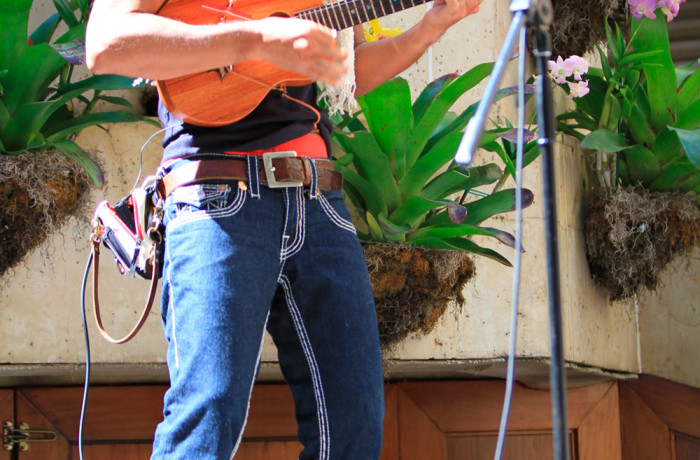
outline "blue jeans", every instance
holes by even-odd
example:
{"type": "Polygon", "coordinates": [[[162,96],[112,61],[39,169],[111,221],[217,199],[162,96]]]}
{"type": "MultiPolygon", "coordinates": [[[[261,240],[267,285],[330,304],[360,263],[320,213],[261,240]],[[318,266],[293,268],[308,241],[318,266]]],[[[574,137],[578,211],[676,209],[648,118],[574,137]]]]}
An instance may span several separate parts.
{"type": "Polygon", "coordinates": [[[247,183],[202,184],[179,187],[168,197],[165,207],[166,238],[163,273],[162,318],[168,346],[167,357],[171,386],[164,398],[164,419],[156,430],[152,459],[232,459],[241,441],[249,408],[249,400],[260,361],[264,330],[268,329],[278,349],[279,365],[294,397],[299,440],[305,445],[299,459],[374,459],[380,456],[384,407],[382,371],[374,302],[361,249],[339,190],[316,195],[303,188],[269,189],[252,176],[247,183]]]}

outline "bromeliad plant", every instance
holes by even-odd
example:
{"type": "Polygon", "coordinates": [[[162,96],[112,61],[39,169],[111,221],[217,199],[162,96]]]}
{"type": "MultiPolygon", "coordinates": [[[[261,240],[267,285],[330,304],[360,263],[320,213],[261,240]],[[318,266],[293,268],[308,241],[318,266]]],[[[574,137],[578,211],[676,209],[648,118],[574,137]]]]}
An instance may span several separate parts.
{"type": "Polygon", "coordinates": [[[700,196],[700,68],[697,61],[693,64],[673,66],[666,23],[678,13],[680,0],[629,0],[630,11],[633,15],[630,38],[626,42],[619,27],[614,32],[606,23],[607,54],[598,46],[602,67],[587,69],[588,65],[582,58],[576,56],[549,62],[553,76],[575,102],[576,110],[559,115],[559,129],[581,140],[582,148],[594,150],[598,156],[598,172],[603,186],[640,186],[652,192],[692,192],[700,196]]]}
{"type": "Polygon", "coordinates": [[[91,2],[87,0],[53,0],[57,11],[29,35],[28,22],[33,0],[3,0],[0,4],[0,120],[0,155],[17,156],[29,151],[55,149],[83,167],[95,185],[101,186],[104,180],[101,169],[73,139],[84,128],[105,123],[150,120],[134,113],[129,103],[125,99],[102,94],[108,90],[124,89],[132,87],[132,79],[113,75],[91,76],[79,81],[72,81],[74,66],[83,62],[85,29],[91,2]],[[108,112],[94,112],[95,105],[100,101],[125,106],[128,110],[108,112]],[[53,39],[61,22],[67,27],[68,31],[53,39]]]}
{"type": "MultiPolygon", "coordinates": [[[[462,136],[463,129],[476,110],[476,103],[458,115],[448,111],[462,95],[489,75],[493,63],[478,65],[461,76],[452,74],[441,77],[428,85],[412,104],[408,82],[401,78],[390,80],[358,100],[361,110],[350,116],[335,120],[337,128],[332,139],[341,148],[334,165],[344,173],[344,190],[362,220],[360,227],[366,228],[366,232],[357,232],[362,241],[401,243],[434,248],[461,250],[488,257],[510,266],[507,259],[497,251],[480,246],[468,238],[475,235],[491,237],[509,246],[514,247],[514,238],[509,232],[479,225],[495,214],[514,210],[514,189],[499,190],[490,194],[477,190],[482,186],[499,182],[504,176],[496,164],[465,168],[452,161],[462,136]],[[464,202],[469,192],[475,199],[464,202]],[[461,196],[458,200],[450,199],[454,195],[461,196]]],[[[512,129],[498,128],[484,134],[481,146],[498,153],[505,162],[507,175],[514,173],[511,152],[499,142],[511,147],[510,142],[500,140],[511,135],[512,129]]],[[[533,196],[528,189],[523,194],[525,206],[531,204],[533,196]]],[[[531,142],[527,149],[530,162],[537,154],[531,142]]],[[[511,88],[499,92],[499,99],[514,92],[511,88]]]]}

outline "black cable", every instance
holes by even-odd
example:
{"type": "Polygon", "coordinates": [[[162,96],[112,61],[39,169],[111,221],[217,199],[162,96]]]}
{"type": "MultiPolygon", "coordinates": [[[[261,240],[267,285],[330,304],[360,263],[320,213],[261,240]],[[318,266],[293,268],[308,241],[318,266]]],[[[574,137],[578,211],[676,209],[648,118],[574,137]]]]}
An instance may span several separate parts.
{"type": "Polygon", "coordinates": [[[86,315],[85,300],[85,293],[88,276],[93,259],[93,253],[91,250],[86,266],[83,278],[81,290],[81,301],[82,317],[84,332],[84,336],[86,352],[86,359],[85,376],[83,397],[80,416],[78,439],[78,448],[80,460],[83,460],[83,432],[87,401],[90,375],[90,346],[86,315]]]}

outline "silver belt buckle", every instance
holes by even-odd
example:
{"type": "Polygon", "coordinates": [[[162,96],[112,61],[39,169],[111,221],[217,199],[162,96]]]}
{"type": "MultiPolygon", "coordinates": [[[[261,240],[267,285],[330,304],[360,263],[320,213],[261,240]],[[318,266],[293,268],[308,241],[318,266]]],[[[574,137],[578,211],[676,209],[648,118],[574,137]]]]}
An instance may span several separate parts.
{"type": "Polygon", "coordinates": [[[268,187],[273,188],[303,187],[303,181],[277,181],[274,174],[275,168],[272,163],[272,160],[276,158],[283,158],[296,157],[297,153],[294,151],[282,151],[278,152],[267,152],[262,154],[263,163],[268,187]]]}

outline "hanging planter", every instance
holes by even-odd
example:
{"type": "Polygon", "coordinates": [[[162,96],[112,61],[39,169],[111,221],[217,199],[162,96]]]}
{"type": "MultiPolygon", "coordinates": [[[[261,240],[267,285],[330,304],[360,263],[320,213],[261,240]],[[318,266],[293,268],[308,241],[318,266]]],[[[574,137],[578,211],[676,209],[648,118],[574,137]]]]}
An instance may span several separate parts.
{"type": "Polygon", "coordinates": [[[691,251],[700,241],[700,208],[694,194],[651,193],[647,190],[630,188],[609,191],[593,198],[588,209],[585,224],[587,255],[592,276],[596,281],[609,289],[612,300],[630,297],[642,286],[652,290],[657,287],[660,271],[675,257],[691,251]]]}
{"type": "Polygon", "coordinates": [[[560,57],[549,63],[553,80],[565,91],[576,106],[575,110],[558,115],[558,129],[580,140],[588,167],[585,179],[589,186],[586,227],[588,257],[592,278],[609,289],[612,300],[632,296],[641,285],[653,289],[657,286],[659,273],[674,256],[690,250],[698,241],[700,190],[700,120],[697,107],[700,102],[700,68],[697,64],[675,65],[671,57],[667,23],[679,13],[679,4],[674,8],[662,3],[627,0],[632,17],[630,38],[625,38],[624,27],[606,27],[607,54],[600,48],[601,68],[591,68],[581,56],[560,57]]]}
{"type": "Polygon", "coordinates": [[[596,45],[606,40],[605,29],[606,19],[618,23],[623,31],[628,31],[630,26],[630,17],[628,5],[626,0],[592,0],[588,1],[572,0],[551,0],[554,12],[554,18],[550,31],[552,39],[552,47],[553,55],[569,56],[574,55],[582,56],[588,52],[594,51],[596,45]]]}
{"type": "Polygon", "coordinates": [[[469,255],[465,251],[432,249],[405,245],[376,243],[363,245],[363,249],[374,294],[377,311],[380,339],[383,347],[388,348],[414,333],[427,334],[432,331],[451,301],[464,302],[462,291],[465,285],[475,274],[475,267],[469,255]]]}
{"type": "Polygon", "coordinates": [[[90,187],[90,180],[84,169],[57,151],[52,149],[32,151],[16,157],[8,156],[0,157],[0,243],[0,276],[18,264],[26,254],[42,243],[52,231],[57,230],[69,217],[80,213],[80,204],[90,187]]]}

